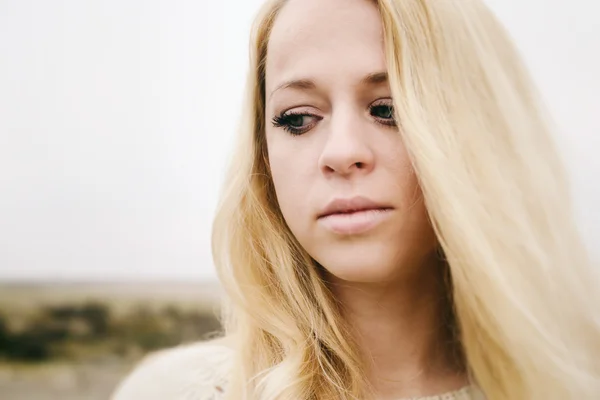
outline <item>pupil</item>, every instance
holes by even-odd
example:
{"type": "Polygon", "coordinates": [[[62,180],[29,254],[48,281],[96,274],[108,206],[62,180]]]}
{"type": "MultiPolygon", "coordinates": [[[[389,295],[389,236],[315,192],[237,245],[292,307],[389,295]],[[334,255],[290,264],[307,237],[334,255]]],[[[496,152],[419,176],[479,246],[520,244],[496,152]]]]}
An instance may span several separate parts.
{"type": "Polygon", "coordinates": [[[301,127],[303,123],[303,116],[301,115],[291,115],[288,120],[289,124],[295,127],[301,127]]]}
{"type": "Polygon", "coordinates": [[[376,106],[374,112],[376,116],[381,118],[388,119],[393,117],[393,112],[392,107],[388,106],[376,106]]]}

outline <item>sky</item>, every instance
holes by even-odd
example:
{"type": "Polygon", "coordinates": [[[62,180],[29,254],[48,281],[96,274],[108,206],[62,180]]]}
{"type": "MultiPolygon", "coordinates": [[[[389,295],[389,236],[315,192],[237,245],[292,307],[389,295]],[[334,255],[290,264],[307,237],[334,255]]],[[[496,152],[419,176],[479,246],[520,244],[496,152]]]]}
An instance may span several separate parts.
{"type": "MultiPolygon", "coordinates": [[[[239,117],[248,58],[248,32],[261,0],[210,1],[206,0],[72,0],[68,1],[0,0],[0,280],[125,280],[215,280],[210,247],[210,229],[239,117]]],[[[490,0],[486,1],[513,35],[559,127],[557,140],[571,176],[581,229],[593,253],[600,245],[600,156],[600,41],[599,2],[587,0],[490,0]]]]}

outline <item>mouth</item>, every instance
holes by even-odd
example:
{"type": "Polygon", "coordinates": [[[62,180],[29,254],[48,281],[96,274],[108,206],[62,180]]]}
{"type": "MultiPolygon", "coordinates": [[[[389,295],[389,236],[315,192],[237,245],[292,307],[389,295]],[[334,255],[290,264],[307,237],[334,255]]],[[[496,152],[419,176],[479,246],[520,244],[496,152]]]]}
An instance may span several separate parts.
{"type": "Polygon", "coordinates": [[[369,199],[362,197],[356,197],[349,199],[338,199],[331,202],[325,208],[319,215],[317,219],[320,224],[327,229],[336,234],[345,235],[351,235],[364,233],[374,228],[387,219],[393,210],[393,207],[377,203],[369,199]]]}
{"type": "Polygon", "coordinates": [[[335,211],[324,213],[319,215],[318,219],[320,219],[332,216],[348,216],[357,215],[361,213],[374,212],[383,212],[392,210],[392,207],[378,207],[374,208],[362,208],[346,209],[335,211]]]}
{"type": "Polygon", "coordinates": [[[321,212],[318,216],[318,219],[324,218],[333,215],[350,215],[363,212],[380,211],[388,211],[392,209],[392,207],[387,205],[381,204],[365,197],[356,196],[358,197],[335,199],[328,204],[321,212]]]}

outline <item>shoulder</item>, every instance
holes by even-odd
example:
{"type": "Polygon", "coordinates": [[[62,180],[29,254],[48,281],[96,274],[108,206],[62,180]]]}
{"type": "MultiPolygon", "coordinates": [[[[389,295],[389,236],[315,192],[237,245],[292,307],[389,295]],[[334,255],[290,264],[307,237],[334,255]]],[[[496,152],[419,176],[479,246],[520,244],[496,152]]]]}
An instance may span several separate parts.
{"type": "Polygon", "coordinates": [[[156,399],[189,400],[217,400],[224,394],[229,372],[232,366],[233,350],[227,346],[223,338],[206,342],[195,343],[157,352],[146,357],[120,384],[110,400],[152,400],[156,399]]]}

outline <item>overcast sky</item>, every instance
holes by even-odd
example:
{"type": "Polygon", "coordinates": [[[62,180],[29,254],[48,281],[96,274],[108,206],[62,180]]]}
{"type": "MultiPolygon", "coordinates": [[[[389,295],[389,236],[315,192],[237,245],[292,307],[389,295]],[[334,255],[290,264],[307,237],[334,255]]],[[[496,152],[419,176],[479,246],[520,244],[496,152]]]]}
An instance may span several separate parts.
{"type": "MultiPolygon", "coordinates": [[[[76,0],[66,1],[0,0],[0,279],[77,280],[215,279],[210,252],[210,227],[238,117],[247,64],[248,31],[260,0],[215,1],[201,0],[76,0]]],[[[560,128],[559,142],[573,179],[580,225],[591,247],[600,246],[600,154],[600,3],[589,0],[488,0],[515,38],[560,128]]]]}

